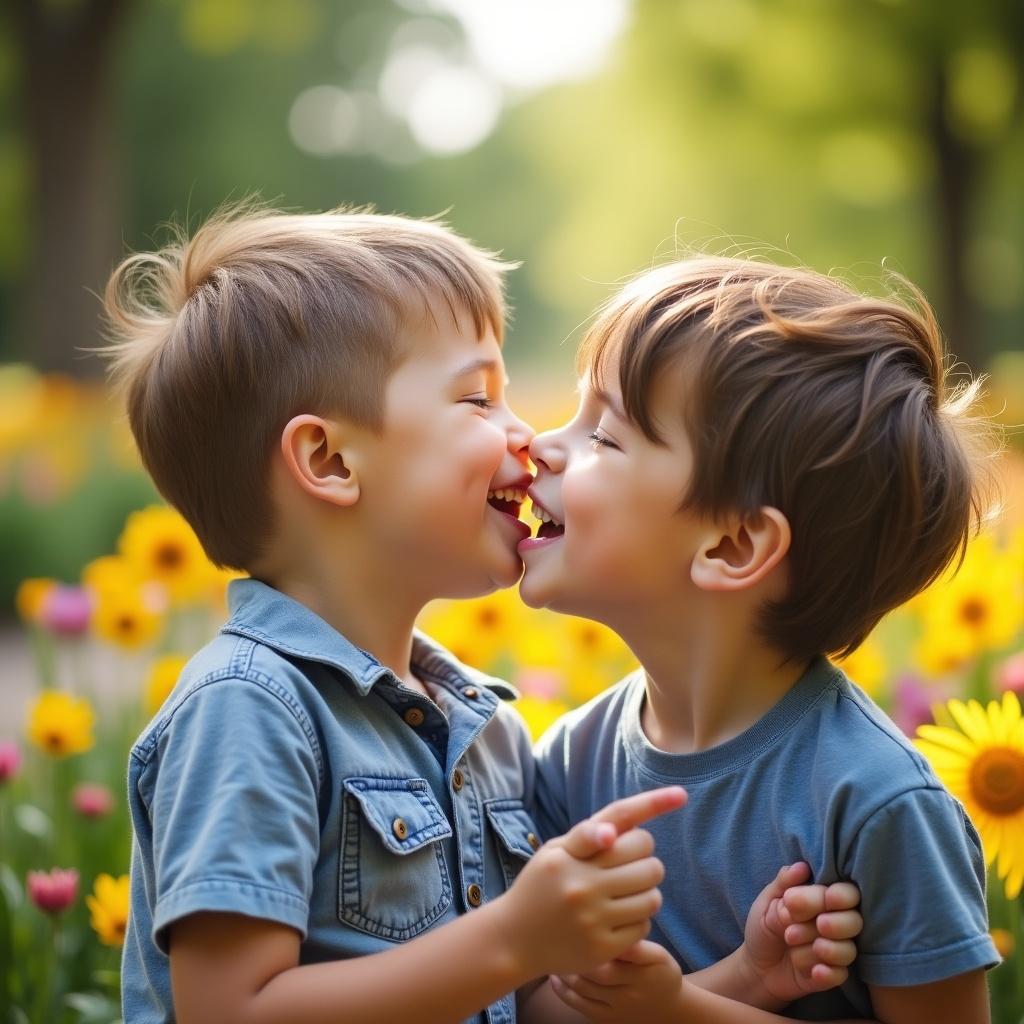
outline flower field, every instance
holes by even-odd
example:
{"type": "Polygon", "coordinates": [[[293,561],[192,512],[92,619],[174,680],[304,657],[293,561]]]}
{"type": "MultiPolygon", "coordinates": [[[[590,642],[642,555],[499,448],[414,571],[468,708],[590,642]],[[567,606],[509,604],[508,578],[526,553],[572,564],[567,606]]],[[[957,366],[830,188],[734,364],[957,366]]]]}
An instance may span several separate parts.
{"type": "MultiPolygon", "coordinates": [[[[173,688],[184,662],[223,622],[228,574],[209,564],[192,532],[177,513],[159,504],[132,511],[111,549],[84,564],[75,579],[25,577],[17,588],[16,610],[32,652],[34,679],[20,681],[29,695],[25,709],[5,694],[0,745],[0,1022],[107,1022],[119,1019],[117,964],[128,912],[129,822],[123,793],[127,753],[133,739],[173,688]]],[[[963,801],[981,833],[989,867],[991,924],[1005,962],[990,975],[995,1024],[1020,1024],[1024,1014],[1024,931],[1020,906],[1024,879],[1024,724],[1019,697],[1024,693],[1024,468],[1012,453],[1005,462],[1008,515],[970,545],[962,569],[890,616],[843,666],[915,740],[954,794],[963,801]]],[[[631,655],[611,632],[590,622],[526,609],[512,591],[473,601],[434,604],[423,616],[422,626],[469,663],[511,680],[522,694],[518,706],[536,737],[561,713],[590,699],[634,667],[631,655]]],[[[60,433],[43,438],[23,425],[33,411],[5,408],[0,417],[0,478],[8,488],[34,488],[37,501],[66,492],[88,468],[88,448],[62,462],[60,433]]],[[[36,400],[73,402],[75,397],[39,393],[36,400]]],[[[70,415],[62,428],[72,437],[80,433],[70,415]]]]}

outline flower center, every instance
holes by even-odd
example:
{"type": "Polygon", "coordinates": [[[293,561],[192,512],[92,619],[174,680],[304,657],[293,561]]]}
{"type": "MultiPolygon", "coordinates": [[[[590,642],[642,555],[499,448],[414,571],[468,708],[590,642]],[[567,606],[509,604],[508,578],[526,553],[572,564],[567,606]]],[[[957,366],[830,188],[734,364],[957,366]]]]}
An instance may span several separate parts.
{"type": "Polygon", "coordinates": [[[1024,808],[1024,753],[1014,748],[994,747],[982,751],[971,766],[969,780],[971,794],[981,808],[994,815],[1009,816],[1024,808]]]}
{"type": "Polygon", "coordinates": [[[117,620],[116,624],[117,628],[121,634],[127,635],[131,634],[135,631],[136,621],[134,617],[126,614],[120,616],[117,620]]]}
{"type": "Polygon", "coordinates": [[[45,745],[51,752],[56,753],[62,752],[64,748],[64,735],[56,731],[49,731],[45,737],[45,745]]]}
{"type": "Polygon", "coordinates": [[[477,615],[477,620],[481,629],[488,630],[494,630],[501,624],[501,615],[497,610],[491,607],[483,607],[478,610],[477,615]]]}
{"type": "Polygon", "coordinates": [[[978,626],[985,621],[988,615],[988,609],[985,602],[976,598],[971,598],[963,602],[960,609],[962,619],[971,626],[978,626]]]}
{"type": "Polygon", "coordinates": [[[159,546],[156,551],[155,558],[157,564],[161,569],[168,570],[173,570],[179,568],[184,561],[184,554],[180,546],[168,543],[159,546]]]}

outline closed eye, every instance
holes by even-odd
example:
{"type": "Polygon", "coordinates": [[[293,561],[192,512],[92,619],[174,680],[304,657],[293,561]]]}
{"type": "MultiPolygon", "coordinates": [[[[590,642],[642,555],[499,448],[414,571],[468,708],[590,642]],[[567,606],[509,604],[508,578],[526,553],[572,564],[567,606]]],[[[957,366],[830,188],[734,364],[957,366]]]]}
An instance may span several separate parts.
{"type": "Polygon", "coordinates": [[[606,436],[595,430],[587,435],[595,448],[604,447],[610,448],[618,450],[618,446],[606,436]]]}
{"type": "Polygon", "coordinates": [[[463,399],[462,401],[475,405],[480,408],[485,409],[489,409],[493,407],[493,401],[487,397],[473,397],[471,398],[463,399]]]}

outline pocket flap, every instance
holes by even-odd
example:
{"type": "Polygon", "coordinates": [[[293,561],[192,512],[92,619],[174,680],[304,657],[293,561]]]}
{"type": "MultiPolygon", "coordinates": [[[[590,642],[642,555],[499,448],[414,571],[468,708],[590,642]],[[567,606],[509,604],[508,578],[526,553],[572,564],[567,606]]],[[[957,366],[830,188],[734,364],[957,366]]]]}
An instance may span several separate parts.
{"type": "Polygon", "coordinates": [[[504,799],[484,802],[484,808],[491,825],[499,840],[508,851],[525,859],[529,859],[536,850],[530,841],[531,835],[538,843],[535,826],[522,801],[517,799],[504,799]]]}
{"type": "Polygon", "coordinates": [[[451,825],[424,779],[397,779],[362,777],[344,779],[343,786],[359,803],[366,820],[389,850],[397,854],[408,854],[429,843],[452,835],[451,825]]]}

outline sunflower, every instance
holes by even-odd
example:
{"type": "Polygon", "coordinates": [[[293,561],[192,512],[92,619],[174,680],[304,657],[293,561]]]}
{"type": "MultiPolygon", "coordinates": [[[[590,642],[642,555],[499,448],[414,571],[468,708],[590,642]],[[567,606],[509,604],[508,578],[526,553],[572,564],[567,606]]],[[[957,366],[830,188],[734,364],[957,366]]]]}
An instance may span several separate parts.
{"type": "Polygon", "coordinates": [[[130,884],[128,874],[116,878],[104,873],[97,877],[94,884],[94,894],[85,896],[90,912],[90,923],[102,943],[111,946],[123,946],[129,911],[130,884]]]}
{"type": "Polygon", "coordinates": [[[1024,621],[1024,582],[1007,547],[999,547],[991,534],[985,534],[971,543],[959,571],[932,586],[914,603],[920,613],[925,635],[938,636],[958,634],[961,639],[958,648],[971,648],[970,656],[986,651],[1003,648],[1015,639],[1024,621]]]}
{"type": "Polygon", "coordinates": [[[84,752],[92,748],[95,742],[93,735],[94,713],[88,701],[63,692],[48,690],[41,693],[30,713],[27,732],[31,741],[47,754],[60,758],[84,752]]]}
{"type": "Polygon", "coordinates": [[[151,506],[130,514],[118,542],[118,549],[143,579],[156,581],[163,585],[174,602],[180,604],[192,603],[204,597],[211,579],[212,568],[193,530],[178,512],[166,506],[151,506]]]}
{"type": "Polygon", "coordinates": [[[156,713],[170,694],[174,687],[188,659],[182,655],[169,654],[158,658],[151,667],[147,679],[145,689],[145,705],[147,712],[151,715],[156,713]]]}
{"type": "Polygon", "coordinates": [[[570,710],[569,706],[559,701],[531,695],[527,695],[518,699],[513,705],[524,719],[533,740],[537,740],[555,721],[570,710]]]}
{"type": "Polygon", "coordinates": [[[137,585],[121,590],[102,590],[97,592],[97,602],[93,613],[92,628],[99,638],[127,650],[137,650],[154,641],[161,633],[164,623],[164,617],[155,592],[146,588],[152,585],[141,586],[137,585]]]}
{"type": "Polygon", "coordinates": [[[937,773],[953,794],[962,801],[981,834],[987,865],[996,863],[998,877],[1004,880],[1007,899],[1016,899],[1024,885],[1024,722],[1018,697],[1013,692],[1005,692],[1001,701],[991,701],[986,708],[977,701],[950,700],[946,707],[956,728],[938,725],[924,725],[919,728],[915,745],[931,762],[937,773]]]}
{"type": "Polygon", "coordinates": [[[883,652],[877,641],[869,637],[847,657],[835,662],[853,682],[871,696],[876,697],[886,677],[887,668],[883,652]]]}

